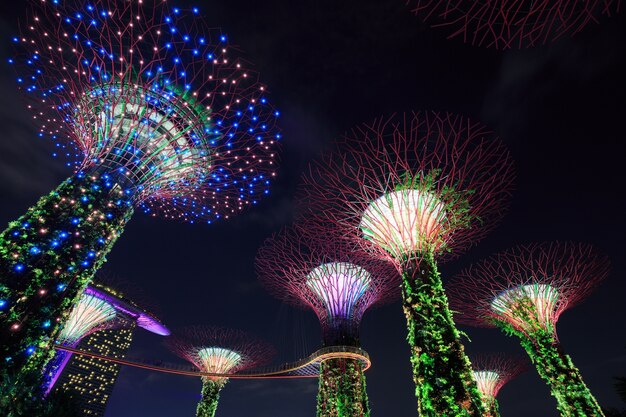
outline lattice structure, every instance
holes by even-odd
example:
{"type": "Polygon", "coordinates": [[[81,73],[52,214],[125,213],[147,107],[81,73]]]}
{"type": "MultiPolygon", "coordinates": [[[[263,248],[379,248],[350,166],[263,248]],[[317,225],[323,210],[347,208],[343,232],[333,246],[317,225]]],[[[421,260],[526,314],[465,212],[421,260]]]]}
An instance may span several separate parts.
{"type": "Polygon", "coordinates": [[[408,326],[408,339],[413,355],[412,362],[420,413],[425,415],[456,416],[479,416],[482,412],[481,397],[474,383],[470,365],[453,322],[435,260],[443,260],[457,255],[485,236],[503,214],[514,176],[509,152],[485,127],[464,117],[446,113],[426,113],[398,114],[357,127],[347,134],[337,151],[326,155],[305,174],[300,194],[302,211],[313,218],[315,226],[302,228],[303,233],[314,235],[324,231],[338,240],[345,240],[362,247],[364,251],[395,263],[402,276],[403,306],[408,326]]]}
{"type": "Polygon", "coordinates": [[[556,337],[556,323],[563,312],[586,298],[608,274],[609,268],[608,258],[589,245],[567,242],[547,242],[520,246],[500,253],[467,268],[456,277],[449,290],[455,310],[461,312],[455,319],[466,324],[490,327],[504,325],[510,326],[516,331],[528,336],[537,331],[544,331],[556,337]]]}
{"type": "Polygon", "coordinates": [[[256,262],[258,275],[265,286],[279,298],[292,304],[312,309],[316,314],[322,326],[325,345],[351,345],[358,346],[358,327],[365,311],[374,304],[393,300],[397,295],[397,287],[400,282],[398,274],[390,263],[373,257],[358,246],[327,237],[322,233],[313,239],[314,233],[305,234],[293,228],[286,229],[266,240],[264,245],[258,252],[256,262]]]}
{"type": "MultiPolygon", "coordinates": [[[[188,361],[204,372],[225,374],[234,373],[259,366],[269,362],[274,352],[271,346],[240,331],[220,328],[195,326],[183,329],[167,340],[167,345],[174,353],[188,361]]],[[[213,417],[218,404],[219,396],[221,390],[229,379],[224,377],[208,376],[203,378],[202,398],[197,409],[197,417],[213,417]]]]}
{"type": "Polygon", "coordinates": [[[135,200],[142,204],[148,212],[190,221],[228,217],[254,202],[268,190],[269,181],[275,174],[276,141],[281,137],[275,127],[277,113],[268,103],[264,86],[258,82],[258,76],[227,41],[227,37],[219,30],[206,28],[197,9],[185,10],[170,7],[163,1],[144,5],[142,1],[97,0],[86,4],[76,1],[32,0],[35,5],[21,36],[15,38],[21,54],[14,60],[19,67],[18,85],[32,97],[33,118],[43,136],[50,136],[59,143],[62,152],[75,157],[74,167],[80,171],[99,171],[124,176],[135,200]]]}
{"type": "Polygon", "coordinates": [[[522,48],[540,45],[565,37],[573,36],[587,26],[619,12],[621,0],[582,0],[578,1],[562,0],[522,0],[518,1],[494,0],[477,1],[473,0],[406,0],[414,13],[432,26],[446,31],[449,38],[458,38],[473,45],[499,49],[522,48]]]}
{"type": "Polygon", "coordinates": [[[458,321],[480,326],[497,326],[507,333],[518,337],[535,365],[541,377],[549,384],[563,416],[603,416],[602,412],[597,402],[583,382],[581,374],[559,344],[556,329],[556,324],[560,316],[565,310],[586,298],[599,282],[607,277],[609,269],[608,258],[588,245],[566,242],[547,242],[516,247],[495,255],[472,266],[461,272],[450,287],[451,301],[455,311],[459,311],[458,321]]]}
{"type": "Polygon", "coordinates": [[[481,239],[495,226],[502,215],[509,197],[514,175],[510,154],[487,128],[464,117],[448,113],[420,112],[377,119],[371,123],[356,127],[343,138],[336,152],[329,153],[312,165],[304,176],[300,194],[303,211],[317,216],[332,227],[335,234],[353,240],[372,242],[367,249],[378,249],[381,255],[396,262],[421,253],[433,253],[439,260],[458,255],[481,239]]]}
{"type": "Polygon", "coordinates": [[[11,373],[41,372],[58,332],[57,320],[67,315],[133,214],[134,207],[140,206],[150,215],[192,222],[211,222],[235,215],[269,192],[269,184],[275,174],[276,149],[280,135],[275,123],[279,113],[269,104],[264,84],[220,30],[205,27],[198,8],[186,10],[170,7],[166,1],[153,2],[116,0],[30,0],[31,11],[22,24],[22,34],[14,38],[18,55],[9,61],[16,67],[18,85],[30,99],[29,106],[40,136],[55,139],[59,156],[67,157],[76,173],[38,203],[0,235],[0,301],[0,333],[7,342],[0,345],[1,369],[11,373]],[[48,321],[54,324],[48,328],[41,325],[48,321]]]}
{"type": "Polygon", "coordinates": [[[474,371],[474,377],[477,383],[478,388],[483,396],[485,404],[487,408],[489,417],[500,417],[498,402],[496,398],[501,388],[513,379],[528,369],[528,363],[522,358],[500,353],[477,355],[472,357],[472,367],[474,371]]]}

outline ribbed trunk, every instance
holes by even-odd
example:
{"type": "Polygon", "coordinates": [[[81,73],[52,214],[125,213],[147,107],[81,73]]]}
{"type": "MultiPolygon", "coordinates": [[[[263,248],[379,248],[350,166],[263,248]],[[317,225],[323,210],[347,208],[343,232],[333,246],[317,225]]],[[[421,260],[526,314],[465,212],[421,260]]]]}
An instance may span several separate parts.
{"type": "Polygon", "coordinates": [[[556,398],[558,409],[563,417],[605,417],[598,403],[585,384],[579,371],[574,365],[570,357],[564,353],[560,345],[552,335],[545,331],[541,331],[528,337],[518,332],[513,332],[521,339],[522,345],[535,365],[539,374],[549,385],[552,396],[556,398]]]}
{"type": "Polygon", "coordinates": [[[10,223],[0,237],[0,372],[3,378],[13,375],[37,374],[41,383],[45,363],[54,355],[53,344],[63,322],[95,273],[106,260],[107,255],[133,213],[133,208],[129,197],[106,175],[88,175],[79,173],[65,181],[54,191],[41,199],[18,220],[10,223]]]}
{"type": "Polygon", "coordinates": [[[448,301],[443,289],[442,282],[432,255],[426,255],[408,260],[403,264],[403,308],[407,320],[408,332],[407,340],[411,349],[411,361],[418,402],[418,409],[420,417],[479,417],[485,415],[482,398],[474,380],[471,365],[466,355],[448,305],[448,301]]]}
{"type": "Polygon", "coordinates": [[[320,369],[318,397],[317,398],[317,417],[370,417],[369,403],[366,391],[366,385],[365,376],[360,362],[355,359],[329,359],[322,362],[320,369]]]}
{"type": "Polygon", "coordinates": [[[225,382],[218,381],[214,381],[208,378],[203,378],[202,397],[197,407],[196,414],[197,417],[214,417],[215,415],[218,404],[220,392],[225,382]]]}

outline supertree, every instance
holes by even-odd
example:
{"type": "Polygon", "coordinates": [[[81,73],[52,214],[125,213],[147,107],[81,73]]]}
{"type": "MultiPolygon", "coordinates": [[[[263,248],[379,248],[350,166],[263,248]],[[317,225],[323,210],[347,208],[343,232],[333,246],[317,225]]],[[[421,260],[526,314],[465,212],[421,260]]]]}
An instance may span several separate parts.
{"type": "MultiPolygon", "coordinates": [[[[126,328],[137,325],[153,333],[165,336],[170,334],[169,330],[155,317],[135,304],[125,299],[120,292],[100,284],[92,283],[85,289],[78,302],[71,311],[66,321],[62,323],[60,332],[56,340],[57,345],[76,347],[83,338],[97,331],[105,329],[126,328]]],[[[71,356],[70,352],[62,350],[57,350],[52,360],[47,363],[44,373],[46,379],[45,386],[45,393],[48,394],[54,387],[57,380],[71,356]]]]}
{"type": "Polygon", "coordinates": [[[0,373],[41,372],[59,330],[57,318],[63,320],[109,252],[138,205],[149,215],[194,222],[225,219],[256,203],[267,191],[275,170],[275,148],[280,137],[275,124],[278,113],[268,103],[264,86],[219,30],[206,28],[197,8],[186,10],[169,7],[165,1],[121,0],[29,0],[33,12],[24,20],[22,35],[14,38],[19,55],[10,61],[18,68],[18,85],[31,98],[30,107],[40,136],[55,139],[59,154],[69,157],[75,173],[0,234],[0,355],[0,373]]]}
{"type": "Polygon", "coordinates": [[[222,374],[226,376],[203,376],[202,398],[197,408],[196,417],[213,417],[217,409],[220,391],[228,381],[228,375],[263,365],[269,362],[274,353],[273,348],[265,342],[256,339],[239,330],[226,329],[214,327],[192,326],[180,330],[166,340],[166,344],[174,353],[190,362],[203,372],[214,374],[222,374]]]}
{"type": "Polygon", "coordinates": [[[436,261],[458,254],[484,236],[502,215],[514,175],[510,155],[503,145],[484,127],[460,115],[434,113],[413,113],[382,118],[356,128],[346,135],[339,151],[328,154],[310,167],[304,178],[300,195],[303,211],[316,217],[320,228],[326,228],[338,238],[366,245],[373,254],[392,261],[401,273],[403,306],[407,321],[411,360],[420,415],[455,416],[480,416],[483,411],[481,398],[472,375],[471,367],[452,319],[436,261]]]}
{"type": "Polygon", "coordinates": [[[519,246],[495,255],[468,268],[459,274],[450,288],[451,302],[455,310],[459,312],[457,320],[471,325],[498,327],[507,334],[517,336],[536,367],[539,374],[549,385],[562,416],[571,417],[603,416],[601,409],[585,384],[579,371],[559,343],[556,331],[556,324],[561,314],[568,308],[583,300],[599,282],[607,276],[609,269],[608,258],[585,244],[550,242],[519,246]]]}
{"type": "Polygon", "coordinates": [[[498,403],[496,398],[501,388],[510,381],[515,378],[528,369],[528,363],[522,358],[501,353],[492,353],[476,355],[471,357],[474,376],[479,390],[483,397],[484,403],[487,409],[487,416],[492,417],[499,417],[500,415],[498,403]]]}
{"type": "Polygon", "coordinates": [[[504,0],[486,1],[464,0],[407,0],[406,2],[414,13],[432,26],[445,29],[449,38],[459,38],[473,45],[499,49],[522,48],[544,44],[568,36],[572,36],[591,23],[596,23],[603,17],[609,17],[619,12],[621,0],[582,0],[578,1],[564,0],[531,0],[509,1],[504,0]]]}
{"type": "MultiPolygon", "coordinates": [[[[289,303],[313,310],[319,319],[322,329],[324,347],[337,346],[348,346],[359,347],[359,326],[364,313],[372,305],[390,300],[396,295],[400,279],[397,272],[391,263],[373,257],[358,247],[329,237],[321,230],[306,235],[292,228],[286,229],[268,239],[258,252],[256,263],[258,275],[266,287],[278,297],[289,303]]],[[[338,358],[323,361],[320,368],[317,413],[318,417],[361,417],[370,415],[364,371],[358,359],[338,358]]],[[[314,223],[302,227],[313,228],[314,223]]]]}

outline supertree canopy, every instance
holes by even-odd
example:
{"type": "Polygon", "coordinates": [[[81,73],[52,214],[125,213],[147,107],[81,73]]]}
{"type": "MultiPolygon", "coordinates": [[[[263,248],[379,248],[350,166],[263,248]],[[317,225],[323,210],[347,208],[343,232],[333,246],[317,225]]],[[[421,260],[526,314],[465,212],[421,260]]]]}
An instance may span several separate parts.
{"type": "MultiPolygon", "coordinates": [[[[133,303],[124,299],[120,293],[103,285],[93,283],[85,289],[78,302],[72,309],[67,319],[63,324],[55,343],[63,346],[76,347],[83,338],[99,330],[117,328],[128,328],[135,324],[153,333],[166,336],[170,334],[169,330],[156,318],[133,303]]],[[[71,353],[63,350],[57,350],[52,360],[47,363],[44,373],[46,379],[44,388],[46,394],[52,390],[57,380],[71,356],[71,353]]]]}
{"type": "Polygon", "coordinates": [[[406,0],[413,12],[434,27],[441,27],[449,34],[448,38],[459,38],[473,45],[502,49],[530,47],[550,42],[563,37],[575,35],[590,23],[597,23],[602,17],[609,17],[619,12],[621,0],[582,0],[578,1],[562,0],[544,0],[540,1],[530,0],[513,1],[499,0],[492,1],[458,0],[406,0]]]}
{"type": "MultiPolygon", "coordinates": [[[[263,246],[258,250],[256,261],[257,272],[262,283],[277,297],[293,305],[312,309],[319,319],[323,332],[324,346],[343,345],[358,346],[358,328],[365,311],[375,304],[390,301],[397,295],[396,289],[399,284],[399,276],[391,263],[373,257],[358,246],[328,237],[321,230],[316,239],[307,234],[300,232],[299,228],[287,228],[266,240],[263,246]]],[[[315,228],[316,224],[308,223],[302,227],[315,228]]]]}
{"type": "Polygon", "coordinates": [[[500,353],[476,355],[472,357],[472,366],[476,382],[479,390],[483,396],[484,402],[487,409],[487,416],[492,417],[499,417],[500,415],[498,403],[496,398],[501,388],[510,381],[528,369],[528,365],[522,358],[500,353]]]}
{"type": "Polygon", "coordinates": [[[601,409],[585,384],[579,371],[559,343],[556,331],[556,324],[561,313],[586,297],[597,284],[607,276],[609,268],[608,259],[588,245],[582,244],[553,242],[521,246],[505,251],[468,268],[459,274],[451,287],[451,302],[458,313],[458,321],[480,326],[497,326],[507,334],[519,337],[522,345],[535,365],[540,376],[549,384],[552,394],[556,399],[559,410],[564,417],[603,416],[601,409]]]}
{"type": "Polygon", "coordinates": [[[122,231],[138,205],[150,215],[195,222],[227,218],[256,203],[265,194],[275,173],[275,153],[280,136],[275,125],[278,114],[268,102],[265,87],[220,31],[206,28],[197,9],[184,10],[169,6],[165,1],[80,0],[29,0],[32,10],[22,26],[24,32],[14,39],[19,53],[12,60],[18,71],[18,85],[31,98],[29,106],[41,137],[49,137],[56,141],[58,155],[68,157],[75,173],[0,234],[0,325],[1,372],[42,371],[59,330],[56,322],[63,321],[122,231]]]}
{"type": "Polygon", "coordinates": [[[101,325],[115,318],[116,314],[115,308],[107,301],[88,294],[83,294],[76,305],[72,310],[67,320],[62,328],[56,341],[62,344],[68,344],[73,345],[85,336],[91,333],[101,325]]]}
{"type": "Polygon", "coordinates": [[[214,374],[221,374],[225,376],[215,375],[203,377],[202,399],[198,405],[196,413],[197,417],[214,417],[217,408],[220,391],[228,381],[228,376],[247,369],[251,369],[269,362],[274,353],[273,348],[265,342],[256,339],[241,331],[214,327],[193,326],[181,330],[166,340],[166,344],[174,353],[190,362],[203,372],[214,374]]]}
{"type": "Polygon", "coordinates": [[[338,239],[345,239],[361,245],[370,252],[395,263],[403,278],[402,288],[403,304],[408,326],[408,339],[412,352],[412,364],[419,410],[422,415],[455,416],[479,416],[482,412],[482,402],[450,312],[435,259],[443,259],[458,254],[484,236],[495,224],[503,212],[503,206],[509,196],[513,175],[511,159],[507,150],[487,129],[461,116],[435,113],[412,113],[379,120],[356,128],[348,134],[337,152],[326,155],[305,174],[301,194],[301,202],[305,211],[316,217],[313,233],[319,233],[320,228],[326,229],[338,239]]]}
{"type": "MultiPolygon", "coordinates": [[[[316,314],[322,326],[324,346],[359,346],[358,328],[364,313],[372,305],[393,299],[399,284],[399,276],[391,263],[371,256],[356,245],[330,238],[321,229],[319,234],[304,234],[295,229],[286,229],[267,240],[257,255],[257,271],[262,282],[278,297],[292,304],[312,309],[316,314]]],[[[370,415],[364,371],[358,359],[328,359],[321,364],[320,371],[317,412],[318,417],[361,417],[370,415]]],[[[297,229],[314,228],[315,224],[303,224],[297,229]]]]}

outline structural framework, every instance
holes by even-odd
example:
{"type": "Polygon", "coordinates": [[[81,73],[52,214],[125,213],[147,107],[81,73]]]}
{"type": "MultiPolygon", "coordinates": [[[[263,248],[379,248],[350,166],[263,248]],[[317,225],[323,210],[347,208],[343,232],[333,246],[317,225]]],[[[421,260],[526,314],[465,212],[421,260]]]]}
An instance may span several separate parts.
{"type": "Polygon", "coordinates": [[[182,329],[166,341],[167,345],[174,353],[187,360],[201,371],[212,375],[203,377],[202,397],[198,405],[196,413],[197,417],[214,417],[218,404],[220,392],[228,381],[227,377],[213,375],[233,374],[246,369],[254,368],[269,362],[273,354],[273,348],[266,343],[252,337],[241,331],[211,327],[194,326],[182,329]]]}
{"type": "Polygon", "coordinates": [[[458,38],[473,45],[501,49],[522,48],[540,45],[568,36],[574,35],[590,24],[596,23],[603,18],[611,16],[619,12],[621,0],[520,0],[516,1],[498,0],[406,0],[414,13],[432,26],[445,30],[450,38],[458,38]]]}
{"type": "MultiPolygon", "coordinates": [[[[293,304],[312,309],[316,313],[322,328],[324,347],[341,345],[359,347],[358,328],[364,313],[372,305],[393,299],[397,294],[397,288],[400,282],[398,273],[391,263],[371,256],[353,243],[333,239],[321,230],[319,234],[312,233],[304,234],[294,229],[287,229],[267,240],[257,255],[256,266],[261,281],[278,297],[293,304]]],[[[328,359],[321,363],[320,371],[317,413],[318,417],[369,417],[370,411],[366,390],[366,383],[361,360],[354,358],[328,359]]],[[[315,226],[315,224],[300,225],[300,229],[315,226]]]]}
{"type": "Polygon", "coordinates": [[[257,81],[257,76],[219,30],[206,28],[196,7],[189,10],[170,8],[165,1],[152,2],[115,0],[74,1],[70,0],[29,0],[32,10],[22,24],[23,33],[14,39],[19,54],[12,60],[18,72],[17,83],[31,100],[29,105],[40,136],[55,139],[59,156],[68,156],[75,173],[0,234],[0,351],[2,376],[39,374],[50,357],[59,329],[58,322],[63,321],[100,266],[138,205],[150,215],[195,222],[225,219],[256,203],[265,194],[275,173],[276,146],[280,136],[275,125],[278,114],[268,102],[265,87],[257,81]]]}
{"type": "Polygon", "coordinates": [[[496,397],[502,387],[528,369],[525,359],[501,353],[492,353],[472,356],[472,366],[475,378],[478,388],[483,396],[484,402],[487,409],[487,417],[500,417],[499,405],[496,397]]]}
{"type": "Polygon", "coordinates": [[[507,334],[517,336],[536,367],[539,374],[549,385],[562,417],[599,417],[604,416],[599,405],[583,381],[580,373],[559,343],[556,331],[556,324],[562,312],[588,296],[595,286],[608,275],[609,265],[608,258],[585,244],[550,242],[516,247],[473,265],[459,274],[450,288],[451,302],[459,314],[455,318],[459,321],[474,325],[499,327],[507,334]]]}
{"type": "Polygon", "coordinates": [[[317,227],[312,229],[317,234],[322,228],[337,239],[344,239],[361,245],[367,251],[394,263],[402,275],[403,308],[407,319],[409,346],[420,415],[457,416],[480,416],[483,412],[482,400],[450,312],[435,259],[443,259],[458,254],[484,236],[496,223],[503,213],[513,178],[512,164],[508,151],[488,130],[464,117],[446,113],[410,113],[376,120],[372,123],[357,127],[347,134],[338,151],[329,154],[311,166],[305,176],[300,194],[303,211],[316,219],[317,227]]]}

